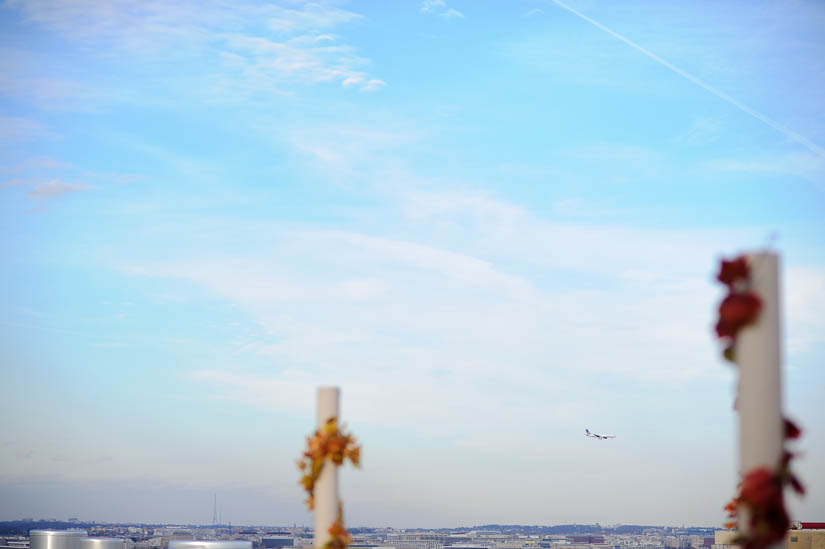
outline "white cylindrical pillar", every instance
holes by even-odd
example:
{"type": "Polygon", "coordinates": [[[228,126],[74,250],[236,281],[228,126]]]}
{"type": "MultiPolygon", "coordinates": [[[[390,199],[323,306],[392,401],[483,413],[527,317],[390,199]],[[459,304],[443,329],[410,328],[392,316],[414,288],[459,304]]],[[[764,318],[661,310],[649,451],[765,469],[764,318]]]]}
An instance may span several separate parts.
{"type": "MultiPolygon", "coordinates": [[[[339,500],[337,467],[329,460],[327,460],[315,485],[314,548],[319,549],[329,540],[329,529],[336,520],[339,500]]],[[[319,387],[317,394],[317,428],[321,431],[329,419],[333,418],[337,419],[339,415],[339,398],[340,392],[337,387],[319,387]]]]}
{"type": "MultiPolygon", "coordinates": [[[[762,300],[762,310],[755,322],[742,328],[737,335],[735,355],[739,368],[738,410],[739,416],[740,475],[744,475],[757,467],[767,467],[773,470],[779,465],[783,447],[784,429],[781,393],[782,389],[781,370],[782,357],[780,299],[779,292],[779,257],[776,253],[761,252],[747,255],[750,268],[751,289],[762,300]]],[[[747,534],[748,530],[747,509],[740,509],[740,530],[747,534]]]]}

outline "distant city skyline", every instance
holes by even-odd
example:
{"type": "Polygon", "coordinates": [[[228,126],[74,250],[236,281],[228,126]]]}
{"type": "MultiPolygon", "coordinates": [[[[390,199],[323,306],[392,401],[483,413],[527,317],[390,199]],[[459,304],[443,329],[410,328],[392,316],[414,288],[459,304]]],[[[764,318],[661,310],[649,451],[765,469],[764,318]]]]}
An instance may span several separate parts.
{"type": "Polygon", "coordinates": [[[797,469],[809,494],[788,499],[793,520],[825,518],[825,317],[825,4],[811,0],[718,3],[585,0],[278,1],[78,2],[71,0],[7,0],[0,9],[0,366],[0,520],[54,516],[117,522],[200,522],[212,518],[214,494],[232,524],[310,523],[295,464],[314,425],[315,389],[326,384],[342,388],[342,419],[363,445],[363,468],[340,473],[348,523],[408,527],[490,523],[721,524],[737,483],[735,372],[722,358],[711,328],[721,289],[712,279],[720,257],[771,246],[781,253],[785,334],[785,410],[803,428],[797,469]],[[607,442],[585,437],[585,429],[618,436],[607,442]]]}
{"type": "MultiPolygon", "coordinates": [[[[585,528],[600,528],[611,529],[622,526],[632,526],[658,528],[697,529],[718,529],[718,525],[652,524],[603,524],[588,522],[581,523],[559,524],[537,524],[539,525],[493,523],[469,525],[457,525],[446,527],[431,528],[423,527],[395,527],[384,525],[353,525],[352,529],[399,529],[412,531],[417,530],[467,530],[487,528],[512,529],[551,528],[575,526],[585,528]]],[[[221,529],[227,529],[230,524],[192,523],[141,523],[119,522],[106,522],[91,520],[84,520],[74,517],[64,519],[28,517],[14,520],[8,520],[0,521],[0,526],[19,522],[56,524],[45,529],[61,530],[60,525],[69,524],[107,525],[122,526],[134,524],[142,524],[146,526],[189,526],[207,529],[214,527],[221,529]]],[[[276,523],[268,524],[240,524],[234,525],[240,527],[247,526],[259,528],[273,527],[282,528],[286,530],[312,530],[312,525],[304,526],[294,524],[276,523]]]]}
{"type": "MultiPolygon", "coordinates": [[[[731,533],[710,528],[627,525],[606,526],[590,525],[528,526],[487,524],[451,529],[352,528],[353,547],[383,547],[397,549],[443,549],[449,547],[468,549],[571,549],[604,549],[608,547],[644,547],[650,549],[678,548],[683,549],[727,549],[720,546],[712,547],[713,540],[731,533]]],[[[0,545],[6,549],[42,549],[48,546],[47,539],[77,537],[77,545],[94,545],[90,540],[104,541],[114,549],[156,549],[206,544],[213,549],[244,549],[280,549],[284,547],[314,547],[313,534],[309,529],[277,526],[242,526],[238,528],[188,525],[84,524],[76,523],[78,527],[66,530],[44,529],[39,522],[28,522],[28,526],[38,526],[29,530],[20,530],[21,524],[0,523],[0,545]]]]}

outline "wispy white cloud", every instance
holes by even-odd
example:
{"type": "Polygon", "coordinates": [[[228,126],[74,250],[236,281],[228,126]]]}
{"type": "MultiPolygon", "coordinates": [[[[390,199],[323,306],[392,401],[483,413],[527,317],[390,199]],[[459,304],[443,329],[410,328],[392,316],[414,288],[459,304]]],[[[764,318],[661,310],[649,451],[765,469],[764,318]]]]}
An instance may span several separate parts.
{"type": "Polygon", "coordinates": [[[375,129],[342,125],[327,125],[313,126],[292,131],[286,138],[288,145],[297,151],[311,157],[313,167],[325,170],[330,176],[346,180],[347,178],[362,172],[377,173],[388,160],[392,152],[401,146],[414,143],[422,137],[414,129],[394,127],[389,123],[385,129],[375,129]]]}
{"type": "MultiPolygon", "coordinates": [[[[695,231],[652,234],[646,231],[622,225],[569,223],[535,216],[526,208],[494,197],[487,193],[470,189],[462,191],[434,191],[408,189],[397,192],[404,211],[418,222],[437,223],[442,219],[453,219],[456,223],[439,225],[460,233],[475,235],[481,248],[499,256],[528,258],[532,263],[590,270],[588,264],[595,259],[595,254],[623,269],[644,264],[654,268],[656,257],[670,256],[669,248],[678,243],[686,259],[673,258],[678,264],[671,264],[668,268],[690,267],[691,260],[712,256],[716,247],[710,244],[711,235],[695,231]],[[553,249],[553,253],[535,255],[534,249],[553,249]]],[[[580,200],[577,207],[586,207],[580,200]]]]}
{"type": "MultiPolygon", "coordinates": [[[[109,185],[129,185],[143,180],[143,176],[136,174],[109,172],[103,173],[90,170],[83,170],[71,164],[49,157],[22,159],[19,163],[6,167],[6,172],[11,176],[4,180],[0,179],[0,189],[4,189],[22,188],[24,192],[19,194],[27,199],[44,203],[65,195],[96,189],[104,188],[109,185]]],[[[31,211],[42,211],[36,208],[31,211]]]]}
{"type": "Polygon", "coordinates": [[[19,117],[11,117],[0,115],[0,142],[23,141],[27,141],[42,137],[49,137],[54,135],[45,125],[37,121],[31,119],[19,117]]]}
{"type": "Polygon", "coordinates": [[[167,3],[154,1],[144,2],[125,0],[114,3],[25,0],[11,0],[6,6],[18,10],[28,19],[68,39],[89,45],[108,46],[97,48],[101,55],[112,48],[135,55],[207,56],[220,61],[221,72],[214,75],[219,91],[236,93],[245,89],[251,93],[280,91],[283,86],[296,83],[346,82],[348,86],[358,83],[362,92],[380,89],[382,81],[369,75],[364,68],[369,62],[355,53],[355,48],[327,31],[360,20],[362,15],[321,2],[297,2],[290,7],[252,2],[225,3],[220,1],[167,3]]]}
{"type": "Polygon", "coordinates": [[[375,91],[387,85],[384,81],[377,79],[371,79],[365,83],[360,89],[366,92],[371,91],[375,91]]]}
{"type": "Polygon", "coordinates": [[[70,163],[50,157],[35,157],[24,161],[15,167],[18,170],[34,169],[65,170],[69,170],[75,167],[70,163]]]}
{"type": "Polygon", "coordinates": [[[331,238],[353,246],[371,254],[376,254],[389,260],[412,267],[437,272],[459,283],[474,286],[496,287],[511,297],[530,298],[532,291],[531,285],[519,277],[501,273],[489,262],[457,253],[433,248],[414,243],[349,233],[330,233],[331,238]]]}
{"type": "Polygon", "coordinates": [[[686,132],[676,137],[676,141],[691,146],[699,146],[708,144],[717,141],[722,130],[722,123],[719,119],[708,117],[699,117],[694,120],[686,132]]]}
{"type": "Polygon", "coordinates": [[[464,18],[464,14],[456,9],[449,7],[444,0],[424,0],[419,11],[426,14],[432,14],[445,19],[464,18]]]}
{"type": "Polygon", "coordinates": [[[641,178],[650,178],[660,173],[663,169],[663,164],[660,153],[650,147],[640,147],[626,144],[609,143],[603,144],[563,149],[560,154],[565,157],[580,161],[583,167],[589,164],[605,166],[610,166],[610,171],[616,174],[607,180],[616,183],[626,183],[637,181],[641,178]]]}
{"type": "Polygon", "coordinates": [[[779,155],[763,155],[759,157],[741,158],[723,158],[710,161],[705,164],[705,168],[716,171],[748,173],[798,177],[817,184],[820,188],[825,189],[825,157],[807,152],[798,152],[779,155]]]}
{"type": "Polygon", "coordinates": [[[313,375],[310,385],[335,372],[324,364],[347,364],[347,383],[372,375],[382,362],[395,363],[397,375],[419,371],[417,356],[426,356],[427,365],[463,379],[475,369],[521,368],[532,371],[550,343],[558,360],[572,360],[591,333],[597,333],[621,360],[603,361],[597,355],[575,359],[581,372],[606,371],[647,379],[716,376],[709,317],[715,292],[708,273],[717,245],[712,238],[691,231],[656,234],[614,226],[581,227],[538,220],[517,206],[469,193],[463,196],[412,198],[416,224],[430,224],[442,217],[478,219],[455,224],[465,241],[483,242],[476,250],[492,260],[427,244],[349,232],[290,232],[275,239],[273,260],[209,253],[201,259],[153,264],[132,262],[127,271],[145,276],[185,279],[207,288],[246,309],[275,341],[262,340],[253,347],[288,368],[308,369],[313,375]],[[607,288],[559,289],[540,281],[549,274],[604,280],[607,273],[626,273],[618,279],[611,277],[607,288]],[[675,348],[682,349],[679,361],[668,358],[675,348]],[[299,277],[296,268],[303,272],[326,273],[299,277]]]}
{"type": "Polygon", "coordinates": [[[430,13],[444,9],[446,6],[446,2],[443,0],[423,0],[421,7],[421,12],[426,13],[430,13]]]}
{"type": "Polygon", "coordinates": [[[103,102],[102,91],[69,77],[51,74],[48,58],[40,54],[9,48],[0,48],[0,94],[22,103],[33,105],[47,110],[64,111],[94,111],[100,108],[103,102]],[[44,66],[47,72],[43,74],[44,66]]]}
{"type": "Polygon", "coordinates": [[[90,185],[79,183],[69,183],[58,180],[52,180],[47,182],[37,184],[27,193],[27,197],[33,200],[39,200],[50,199],[59,196],[80,191],[88,190],[92,188],[90,185]]]}
{"type": "Polygon", "coordinates": [[[474,215],[485,218],[494,218],[498,224],[526,217],[527,213],[525,209],[516,205],[497,200],[488,194],[481,192],[453,191],[454,192],[436,191],[401,191],[404,211],[413,218],[431,218],[437,216],[461,213],[468,211],[473,212],[474,215]]]}
{"type": "Polygon", "coordinates": [[[220,75],[221,88],[264,90],[280,89],[288,83],[310,83],[339,82],[345,88],[354,87],[363,91],[375,91],[385,84],[381,81],[370,77],[364,69],[369,61],[357,55],[352,47],[331,42],[332,38],[327,36],[299,35],[283,41],[277,41],[265,37],[236,34],[227,34],[224,38],[221,54],[227,74],[220,75]]]}
{"type": "Polygon", "coordinates": [[[17,178],[13,178],[0,183],[0,188],[9,187],[17,187],[34,185],[39,181],[35,180],[17,178]]]}
{"type": "Polygon", "coordinates": [[[216,3],[205,2],[202,9],[196,11],[194,3],[136,2],[127,0],[107,4],[86,0],[79,1],[59,0],[52,1],[38,0],[8,0],[6,6],[20,11],[26,19],[71,39],[87,42],[104,39],[124,48],[151,51],[161,45],[166,46],[169,42],[189,38],[201,27],[223,16],[234,20],[229,10],[223,9],[216,3]]]}
{"type": "Polygon", "coordinates": [[[301,9],[291,9],[271,4],[266,7],[267,15],[267,23],[271,29],[287,33],[324,30],[362,19],[360,14],[334,7],[324,3],[310,2],[299,4],[301,9]]]}

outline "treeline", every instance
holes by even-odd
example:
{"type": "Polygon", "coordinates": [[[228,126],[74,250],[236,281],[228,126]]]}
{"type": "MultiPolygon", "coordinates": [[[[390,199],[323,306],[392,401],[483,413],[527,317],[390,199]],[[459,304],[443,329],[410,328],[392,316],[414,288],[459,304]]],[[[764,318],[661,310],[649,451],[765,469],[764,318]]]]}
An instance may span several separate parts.
{"type": "Polygon", "coordinates": [[[33,529],[49,529],[62,530],[76,528],[83,529],[87,529],[95,525],[92,523],[40,520],[35,521],[31,520],[19,520],[13,521],[0,522],[0,535],[19,535],[26,536],[33,529]]]}

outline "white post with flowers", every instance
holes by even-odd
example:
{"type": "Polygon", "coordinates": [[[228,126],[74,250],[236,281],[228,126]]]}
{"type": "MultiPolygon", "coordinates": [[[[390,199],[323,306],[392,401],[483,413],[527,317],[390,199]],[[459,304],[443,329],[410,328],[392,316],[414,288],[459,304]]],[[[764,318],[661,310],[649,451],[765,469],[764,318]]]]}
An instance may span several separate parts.
{"type": "MultiPolygon", "coordinates": [[[[761,467],[766,467],[774,471],[782,459],[784,430],[782,407],[782,378],[781,373],[782,351],[779,282],[779,259],[778,254],[767,252],[749,254],[747,258],[750,269],[750,290],[759,296],[762,302],[762,309],[755,322],[743,327],[738,335],[735,346],[735,357],[739,367],[738,407],[739,419],[740,475],[761,467]]],[[[740,511],[739,530],[748,535],[747,509],[743,507],[740,511]]]]}
{"type": "MultiPolygon", "coordinates": [[[[338,467],[334,466],[328,459],[316,483],[315,488],[314,547],[318,549],[323,547],[330,538],[329,529],[336,520],[339,500],[338,487],[338,467]]],[[[329,419],[333,418],[337,419],[339,415],[339,404],[340,392],[337,387],[319,387],[317,393],[317,428],[321,432],[329,419]]]]}

